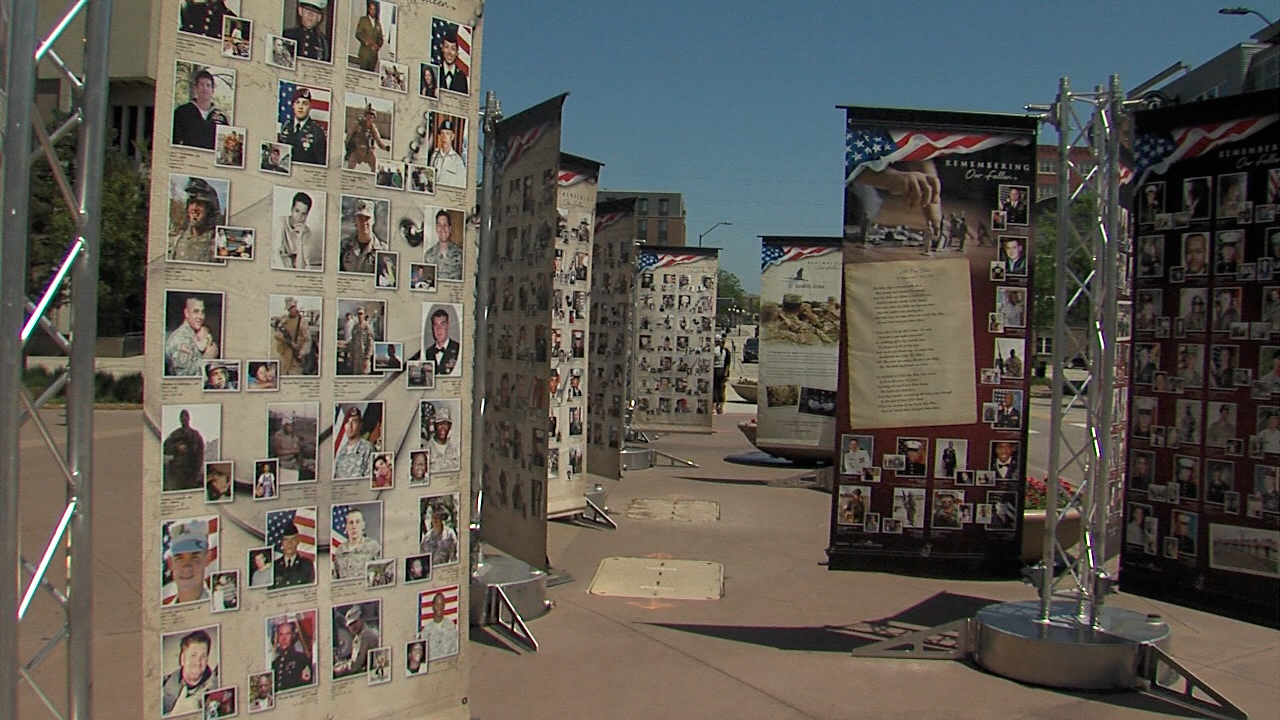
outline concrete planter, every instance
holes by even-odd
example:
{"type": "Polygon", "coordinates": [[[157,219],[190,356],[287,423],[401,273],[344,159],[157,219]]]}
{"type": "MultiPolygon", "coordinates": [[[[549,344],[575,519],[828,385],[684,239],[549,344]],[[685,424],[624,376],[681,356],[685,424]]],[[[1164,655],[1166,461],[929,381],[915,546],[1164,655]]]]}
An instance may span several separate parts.
{"type": "MultiPolygon", "coordinates": [[[[1047,524],[1046,510],[1025,510],[1022,543],[1022,560],[1027,563],[1034,563],[1042,558],[1044,537],[1047,524]]],[[[1068,549],[1079,543],[1082,529],[1082,517],[1079,510],[1073,509],[1061,519],[1057,527],[1057,541],[1068,549]]]]}

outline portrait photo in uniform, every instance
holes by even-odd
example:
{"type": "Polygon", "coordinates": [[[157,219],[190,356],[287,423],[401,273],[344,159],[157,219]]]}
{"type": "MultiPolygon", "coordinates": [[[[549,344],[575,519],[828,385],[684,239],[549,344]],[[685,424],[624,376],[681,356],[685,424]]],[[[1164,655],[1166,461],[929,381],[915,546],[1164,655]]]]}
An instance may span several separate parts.
{"type": "Polygon", "coordinates": [[[234,360],[204,360],[202,373],[203,381],[202,391],[212,393],[239,392],[241,381],[241,362],[234,360]]]}
{"type": "Polygon", "coordinates": [[[1027,226],[1029,222],[1031,197],[1028,186],[1008,185],[999,185],[998,192],[999,210],[1004,213],[1006,224],[1010,226],[1027,226]]]}
{"type": "Polygon", "coordinates": [[[993,360],[995,368],[999,371],[1002,378],[1017,379],[1023,378],[1026,372],[1025,343],[1025,338],[1009,338],[999,337],[994,340],[993,360]]]}
{"type": "Polygon", "coordinates": [[[351,603],[335,605],[331,608],[332,658],[332,678],[336,680],[363,676],[370,671],[370,651],[382,646],[381,599],[372,599],[351,603]]]}
{"type": "Polygon", "coordinates": [[[242,0],[172,0],[179,5],[178,29],[181,33],[215,39],[221,38],[225,18],[240,17],[242,0]]]}
{"type": "Polygon", "coordinates": [[[391,201],[384,199],[345,195],[340,195],[340,220],[338,249],[338,272],[374,276],[376,271],[376,252],[389,250],[391,201]]]}
{"type": "Polygon", "coordinates": [[[212,593],[211,578],[220,569],[219,546],[219,519],[216,514],[163,521],[160,527],[162,556],[161,573],[161,606],[172,607],[196,603],[209,603],[212,593]]]}
{"type": "Polygon", "coordinates": [[[439,89],[465,95],[470,94],[470,82],[472,27],[434,16],[431,23],[431,63],[439,67],[439,89]]]}
{"type": "Polygon", "coordinates": [[[266,526],[265,540],[273,554],[272,569],[273,589],[279,589],[310,586],[317,583],[316,564],[317,507],[311,506],[268,511],[266,515],[266,526]]]}
{"type": "Polygon", "coordinates": [[[465,255],[463,247],[465,226],[465,213],[461,210],[449,209],[437,206],[427,205],[424,211],[425,226],[423,263],[436,266],[437,281],[461,282],[463,278],[465,255]]]}
{"type": "Polygon", "coordinates": [[[312,272],[323,272],[325,265],[327,202],[327,192],[320,190],[277,186],[273,188],[271,242],[269,248],[272,269],[312,272]]]}
{"type": "Polygon", "coordinates": [[[167,492],[199,491],[204,488],[204,468],[206,462],[220,460],[221,411],[222,407],[219,403],[167,405],[162,407],[161,430],[163,459],[162,472],[162,491],[167,492]]]}
{"type": "Polygon", "coordinates": [[[347,57],[348,69],[378,74],[381,61],[396,61],[397,46],[398,8],[396,4],[379,0],[349,0],[350,22],[348,26],[347,57]]]}
{"type": "Polygon", "coordinates": [[[374,175],[379,162],[392,160],[393,127],[395,107],[391,100],[350,92],[346,92],[343,113],[344,151],[342,168],[374,175]]]}
{"type": "Polygon", "coordinates": [[[935,456],[933,473],[935,478],[956,479],[958,471],[968,470],[968,440],[959,438],[938,438],[935,444],[935,456]]]}
{"type": "Polygon", "coordinates": [[[436,495],[419,497],[419,551],[423,554],[431,556],[430,568],[437,568],[458,562],[460,550],[458,531],[458,517],[459,497],[457,493],[436,495]]]}
{"type": "Polygon", "coordinates": [[[284,0],[282,11],[283,36],[295,42],[297,46],[297,56],[302,59],[328,64],[333,62],[334,35],[336,0],[284,0]]]}
{"type": "Polygon", "coordinates": [[[221,686],[220,635],[220,625],[213,625],[163,634],[161,639],[160,674],[161,718],[168,718],[195,715],[201,720],[205,717],[204,694],[221,686]]]}
{"type": "Polygon", "coordinates": [[[1021,450],[1021,441],[1009,440],[990,441],[989,469],[994,471],[996,481],[1021,480],[1020,454],[1021,450]]]}
{"type": "Polygon", "coordinates": [[[281,35],[269,34],[265,36],[266,50],[265,61],[267,65],[289,70],[295,70],[297,58],[297,42],[281,35]]]}
{"type": "Polygon", "coordinates": [[[215,228],[226,223],[230,217],[229,199],[231,186],[228,180],[182,174],[170,174],[168,189],[168,237],[166,258],[169,262],[211,265],[224,265],[225,261],[216,255],[215,228]]]}
{"type": "Polygon", "coordinates": [[[426,640],[428,645],[428,664],[433,662],[458,655],[459,635],[458,613],[459,593],[457,584],[418,593],[419,616],[417,637],[426,640]]]}
{"type": "Polygon", "coordinates": [[[278,80],[277,126],[276,141],[292,146],[292,163],[324,167],[328,162],[328,136],[333,92],[327,88],[305,85],[284,80],[278,80]]]}
{"type": "Polygon", "coordinates": [[[314,608],[267,617],[265,621],[265,649],[264,660],[272,675],[275,692],[281,694],[313,686],[317,683],[316,666],[319,639],[318,630],[318,612],[314,608]]]}
{"type": "Polygon", "coordinates": [[[462,305],[454,303],[445,303],[423,302],[422,307],[421,358],[435,363],[435,377],[461,377],[463,369],[461,341],[464,336],[462,305]]]}
{"type": "Polygon", "coordinates": [[[179,59],[175,64],[175,80],[173,92],[174,108],[171,131],[171,145],[214,151],[217,126],[234,124],[236,93],[236,70],[179,59]]]}
{"type": "Polygon", "coordinates": [[[269,140],[260,143],[259,150],[258,167],[260,171],[271,174],[287,176],[291,175],[292,161],[292,145],[285,144],[269,140]]]}
{"type": "Polygon", "coordinates": [[[332,505],[330,517],[330,555],[331,577],[334,582],[362,582],[365,577],[366,564],[383,558],[382,546],[383,532],[383,507],[381,501],[364,502],[332,505]]]}
{"type": "Polygon", "coordinates": [[[383,431],[384,405],[383,401],[336,403],[332,430],[334,453],[333,479],[337,481],[350,480],[370,480],[373,472],[373,456],[383,451],[383,431]]]}
{"type": "Polygon", "coordinates": [[[338,298],[335,311],[336,333],[335,352],[336,374],[340,376],[358,376],[379,374],[374,368],[375,343],[385,341],[387,316],[386,301],[363,299],[338,298]]]}
{"type": "Polygon", "coordinates": [[[461,399],[422,400],[419,404],[420,430],[421,447],[427,450],[430,456],[430,468],[432,473],[448,474],[460,472],[461,468],[461,399]]]}
{"type": "Polygon", "coordinates": [[[467,184],[468,152],[467,132],[469,128],[465,118],[433,111],[428,114],[428,144],[427,165],[435,169],[437,184],[447,187],[462,188],[467,184]]]}
{"type": "Polygon", "coordinates": [[[279,377],[317,377],[321,367],[323,300],[321,296],[272,294],[268,296],[267,309],[269,326],[268,335],[271,356],[278,362],[277,370],[279,377]]]}
{"type": "Polygon", "coordinates": [[[267,405],[266,458],[278,460],[278,480],[281,485],[316,482],[317,450],[319,442],[319,402],[304,402],[271,403],[267,405]]]}

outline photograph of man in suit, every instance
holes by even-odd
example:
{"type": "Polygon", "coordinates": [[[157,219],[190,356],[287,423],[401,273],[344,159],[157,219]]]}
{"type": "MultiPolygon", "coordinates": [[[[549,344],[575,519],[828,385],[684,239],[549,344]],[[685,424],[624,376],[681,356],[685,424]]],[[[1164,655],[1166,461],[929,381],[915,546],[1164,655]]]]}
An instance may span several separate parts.
{"type": "Polygon", "coordinates": [[[436,306],[429,316],[431,342],[424,349],[423,358],[435,362],[435,371],[437,376],[453,376],[461,373],[461,368],[457,366],[460,352],[460,343],[451,336],[451,320],[449,311],[444,306],[436,306]]]}

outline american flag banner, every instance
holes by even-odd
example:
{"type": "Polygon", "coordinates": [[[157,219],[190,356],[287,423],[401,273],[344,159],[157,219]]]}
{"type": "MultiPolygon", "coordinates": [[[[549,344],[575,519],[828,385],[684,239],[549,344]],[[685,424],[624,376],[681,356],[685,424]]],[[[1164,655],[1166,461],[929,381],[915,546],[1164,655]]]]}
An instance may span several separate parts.
{"type": "Polygon", "coordinates": [[[311,94],[310,117],[316,121],[328,135],[332,98],[332,94],[329,89],[281,80],[278,85],[277,125],[287,124],[293,118],[292,97],[297,88],[307,88],[311,94]]]}
{"type": "Polygon", "coordinates": [[[314,562],[316,554],[317,508],[312,506],[268,512],[266,536],[278,559],[282,553],[280,543],[283,536],[285,527],[291,523],[296,526],[300,539],[297,552],[302,557],[314,562]]]}
{"type": "Polygon", "coordinates": [[[763,270],[771,266],[780,264],[794,260],[812,257],[816,257],[827,254],[836,252],[841,248],[829,246],[788,246],[768,244],[763,246],[761,270],[763,270]]]}
{"type": "Polygon", "coordinates": [[[428,624],[434,620],[434,602],[436,595],[443,594],[445,599],[444,608],[445,621],[451,621],[455,626],[458,622],[459,586],[453,585],[420,592],[418,595],[419,607],[418,633],[420,637],[426,630],[428,624]]]}
{"type": "Polygon", "coordinates": [[[974,153],[1004,144],[1026,145],[1031,141],[1025,137],[988,133],[886,128],[865,126],[851,126],[846,131],[846,183],[851,182],[864,170],[880,171],[897,162],[922,161],[943,156],[974,153]]]}
{"type": "Polygon", "coordinates": [[[561,170],[558,179],[559,185],[565,187],[575,185],[592,178],[593,174],[569,170],[561,170]]]}
{"type": "Polygon", "coordinates": [[[205,527],[208,545],[205,570],[206,584],[215,572],[219,571],[219,518],[215,515],[180,519],[165,522],[162,528],[162,604],[172,603],[177,595],[177,587],[165,562],[171,555],[171,542],[170,529],[178,524],[201,523],[205,527]]]}
{"type": "Polygon", "coordinates": [[[1134,148],[1137,164],[1138,184],[1145,183],[1149,173],[1163,174],[1177,161],[1198,157],[1219,146],[1246,138],[1276,122],[1280,115],[1272,115],[1234,119],[1228,121],[1174,129],[1170,131],[1141,132],[1135,140],[1134,148]]]}
{"type": "Polygon", "coordinates": [[[499,175],[508,164],[515,162],[519,159],[543,137],[550,129],[556,125],[558,121],[548,121],[533,126],[522,132],[512,135],[497,145],[495,162],[499,175]]]}
{"type": "Polygon", "coordinates": [[[594,233],[598,233],[605,228],[617,223],[623,218],[631,214],[628,212],[612,212],[597,215],[594,229],[594,233]]]}
{"type": "Polygon", "coordinates": [[[456,31],[458,51],[456,63],[469,78],[470,75],[472,39],[473,31],[472,27],[453,22],[443,18],[433,17],[431,27],[431,53],[432,61],[439,64],[441,56],[441,43],[444,37],[456,31]]]}
{"type": "Polygon", "coordinates": [[[697,261],[706,257],[706,255],[694,254],[658,253],[650,251],[640,252],[637,258],[637,272],[646,272],[654,269],[674,266],[697,261]]]}

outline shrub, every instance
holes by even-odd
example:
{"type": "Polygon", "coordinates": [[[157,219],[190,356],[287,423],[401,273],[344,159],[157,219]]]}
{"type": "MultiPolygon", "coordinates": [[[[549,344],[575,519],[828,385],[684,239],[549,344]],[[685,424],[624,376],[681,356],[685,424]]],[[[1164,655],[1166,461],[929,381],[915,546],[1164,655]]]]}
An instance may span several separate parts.
{"type": "MultiPolygon", "coordinates": [[[[1033,476],[1028,478],[1025,489],[1024,504],[1024,510],[1042,510],[1047,508],[1047,478],[1042,479],[1033,476]]],[[[1063,505],[1065,500],[1074,492],[1074,488],[1064,480],[1059,479],[1059,508],[1063,505]]]]}

